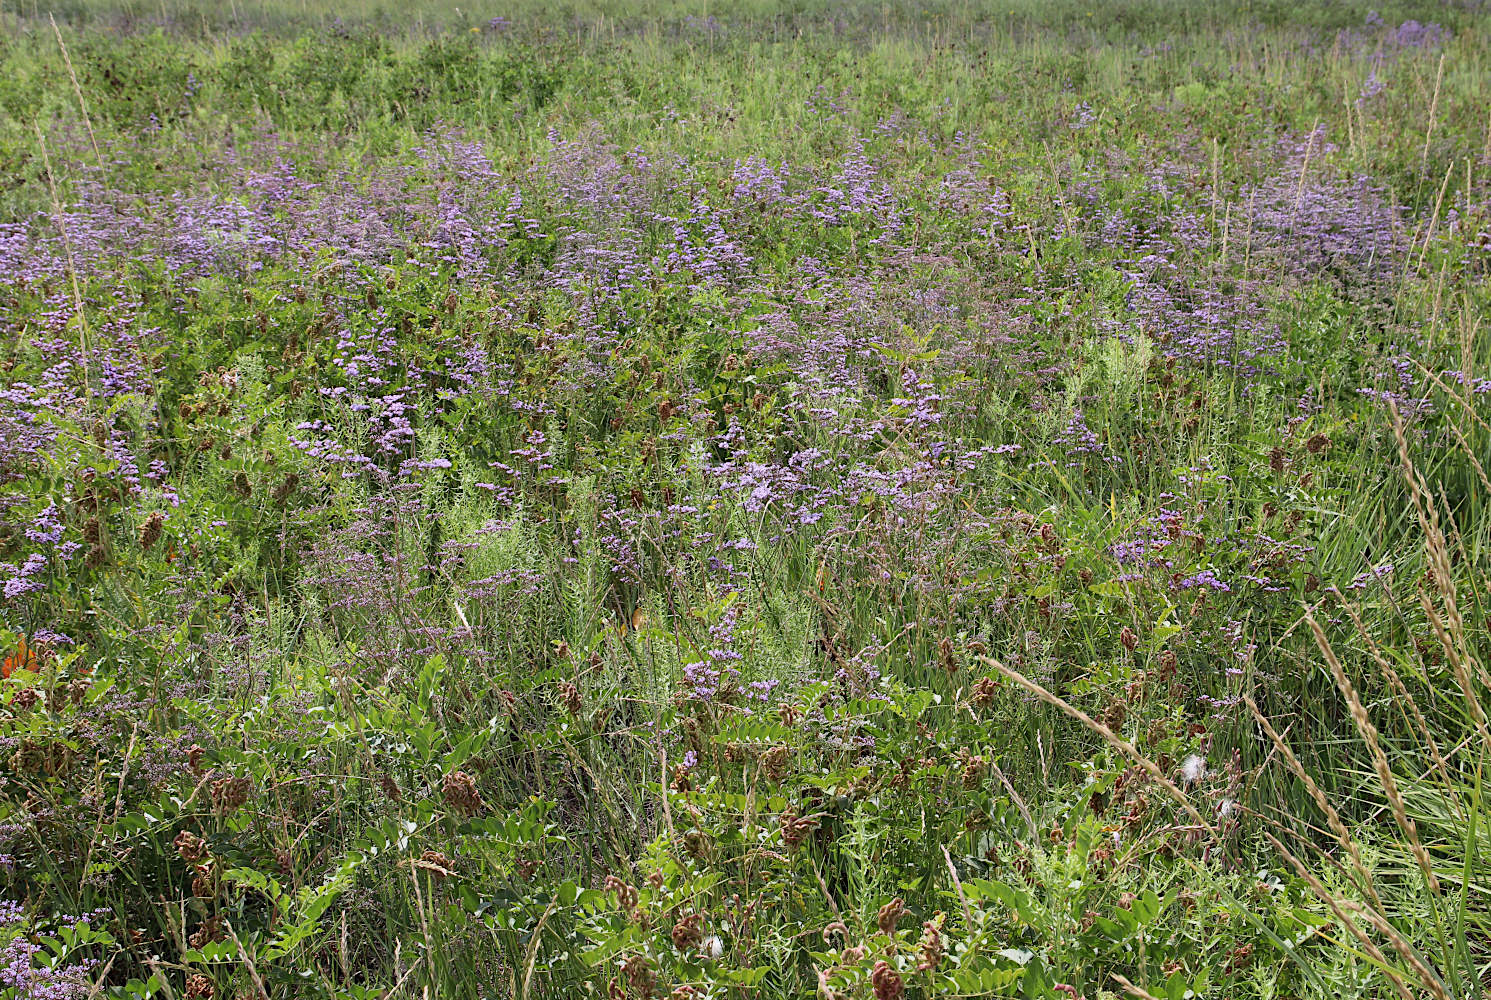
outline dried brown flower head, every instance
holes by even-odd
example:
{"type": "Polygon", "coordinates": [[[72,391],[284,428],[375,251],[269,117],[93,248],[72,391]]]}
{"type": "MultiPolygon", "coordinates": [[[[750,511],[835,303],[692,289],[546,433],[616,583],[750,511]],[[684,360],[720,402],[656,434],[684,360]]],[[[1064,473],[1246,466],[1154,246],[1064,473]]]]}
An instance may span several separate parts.
{"type": "Polygon", "coordinates": [[[231,814],[246,803],[252,791],[252,781],[244,777],[224,777],[211,783],[211,798],[215,810],[223,815],[231,814]]]}
{"type": "Polygon", "coordinates": [[[214,915],[205,919],[188,939],[188,944],[193,948],[201,948],[207,944],[221,940],[225,937],[219,916],[214,915]]]}
{"type": "Polygon", "coordinates": [[[876,962],[872,972],[871,979],[875,1000],[899,1000],[904,992],[904,984],[899,974],[884,959],[876,962]]]}
{"type": "Polygon", "coordinates": [[[195,868],[192,884],[193,895],[198,898],[210,899],[216,896],[216,882],[214,870],[212,864],[199,864],[195,868]]]}
{"type": "Polygon", "coordinates": [[[684,843],[691,856],[697,859],[705,858],[711,851],[713,847],[713,840],[708,834],[698,830],[691,830],[684,835],[684,843]]]}
{"type": "Polygon", "coordinates": [[[938,647],[939,664],[950,677],[958,671],[958,663],[955,656],[951,639],[944,637],[939,640],[938,647]]]}
{"type": "Polygon", "coordinates": [[[800,817],[793,808],[789,807],[780,814],[779,823],[782,839],[789,848],[796,848],[818,825],[816,820],[810,817],[800,817]]]}
{"type": "Polygon", "coordinates": [[[402,792],[396,781],[391,774],[385,772],[380,775],[379,782],[380,789],[389,800],[396,802],[401,802],[403,798],[402,792]]]}
{"type": "Polygon", "coordinates": [[[173,844],[179,856],[186,862],[193,863],[201,861],[207,854],[207,849],[205,841],[190,831],[182,830],[174,839],[173,844]]]}
{"type": "Polygon", "coordinates": [[[978,788],[982,783],[987,767],[986,761],[982,756],[970,755],[965,760],[960,775],[961,783],[965,789],[970,790],[978,788]]]}
{"type": "Polygon", "coordinates": [[[271,497],[276,503],[283,504],[299,488],[299,475],[293,472],[288,472],[281,481],[271,492],[271,497]]]}
{"type": "Polygon", "coordinates": [[[976,681],[972,689],[971,700],[972,704],[979,708],[987,708],[992,702],[997,690],[997,683],[993,678],[985,676],[976,681]]]}
{"type": "Polygon", "coordinates": [[[616,894],[619,909],[636,919],[638,912],[640,897],[639,890],[614,875],[607,875],[604,884],[605,889],[616,894]]]}
{"type": "Polygon", "coordinates": [[[877,925],[880,931],[887,935],[894,935],[898,922],[908,912],[902,897],[896,897],[879,909],[877,917],[877,925]]]}
{"type": "Polygon", "coordinates": [[[425,850],[418,859],[413,862],[414,867],[429,872],[437,878],[444,878],[454,874],[454,862],[447,856],[440,852],[432,850],[425,850]]]}
{"type": "Polygon", "coordinates": [[[656,984],[656,974],[646,956],[638,954],[628,957],[623,964],[623,971],[631,995],[645,999],[652,997],[656,984]]]}
{"type": "Polygon", "coordinates": [[[143,551],[149,551],[160,539],[163,532],[165,518],[163,512],[155,511],[150,514],[140,526],[138,532],[138,541],[143,551]]]}
{"type": "Polygon", "coordinates": [[[184,996],[189,1000],[211,1000],[215,995],[215,988],[207,977],[201,974],[194,974],[186,980],[184,996]]]}
{"type": "Polygon", "coordinates": [[[698,946],[703,936],[703,917],[699,914],[690,914],[676,922],[671,931],[670,935],[674,948],[678,951],[683,952],[698,946]]]}
{"type": "Polygon", "coordinates": [[[467,816],[474,815],[482,809],[484,804],[473,777],[460,769],[446,774],[442,783],[442,793],[445,803],[453,810],[467,816]]]}
{"type": "Polygon", "coordinates": [[[789,751],[785,745],[775,745],[763,752],[760,758],[761,767],[766,776],[773,781],[780,781],[786,776],[789,751]]]}
{"type": "Polygon", "coordinates": [[[577,684],[570,681],[559,681],[558,688],[561,702],[570,714],[578,718],[582,710],[582,698],[577,684]]]}
{"type": "Polygon", "coordinates": [[[946,915],[939,911],[932,919],[923,922],[923,930],[919,945],[917,971],[928,972],[936,969],[944,953],[941,931],[946,915]]]}

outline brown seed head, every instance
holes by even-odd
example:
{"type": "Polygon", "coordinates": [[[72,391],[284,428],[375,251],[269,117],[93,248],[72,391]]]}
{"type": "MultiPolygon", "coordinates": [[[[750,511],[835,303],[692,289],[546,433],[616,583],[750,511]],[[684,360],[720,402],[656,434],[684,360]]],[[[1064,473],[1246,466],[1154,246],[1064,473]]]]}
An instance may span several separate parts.
{"type": "Polygon", "coordinates": [[[630,915],[635,914],[639,906],[640,896],[639,890],[613,875],[608,875],[605,880],[604,886],[606,890],[616,893],[618,908],[630,915]]]}
{"type": "Polygon", "coordinates": [[[656,974],[646,956],[638,954],[628,957],[623,966],[623,970],[629,990],[632,994],[645,1000],[652,997],[656,984],[656,974]]]}
{"type": "Polygon", "coordinates": [[[671,940],[676,951],[683,952],[695,947],[699,944],[703,936],[703,917],[698,914],[691,914],[677,921],[671,931],[671,940]]]}
{"type": "Polygon", "coordinates": [[[210,899],[216,896],[216,890],[214,872],[211,864],[202,864],[196,866],[192,884],[193,895],[198,898],[210,899]]]}
{"type": "Polygon", "coordinates": [[[876,961],[872,972],[871,981],[874,993],[875,1000],[900,1000],[904,992],[904,984],[899,974],[884,960],[876,961]]]}
{"type": "Polygon", "coordinates": [[[939,657],[939,664],[950,677],[958,671],[958,663],[954,654],[953,645],[949,638],[943,637],[938,643],[939,657]]]}
{"type": "Polygon", "coordinates": [[[582,699],[578,686],[570,681],[559,681],[558,688],[561,702],[570,714],[578,718],[582,710],[582,699]]]}
{"type": "Polygon", "coordinates": [[[919,945],[919,954],[917,970],[921,972],[928,972],[936,969],[944,952],[941,930],[946,915],[939,911],[933,919],[923,922],[923,930],[919,945]]]}
{"type": "Polygon", "coordinates": [[[483,808],[483,802],[473,777],[463,771],[458,770],[448,773],[444,778],[442,784],[442,793],[445,803],[453,810],[467,816],[474,815],[483,808]]]}
{"type": "Polygon", "coordinates": [[[787,771],[788,757],[788,748],[784,745],[777,745],[769,748],[761,754],[760,761],[763,771],[770,780],[780,782],[785,776],[787,771]]]}
{"type": "Polygon", "coordinates": [[[148,551],[158,542],[162,535],[165,518],[162,512],[156,511],[151,513],[140,526],[138,532],[138,541],[143,551],[148,551]]]}
{"type": "Polygon", "coordinates": [[[246,803],[252,790],[252,782],[246,777],[224,777],[211,783],[211,798],[215,810],[224,815],[232,813],[246,803]]]}
{"type": "Polygon", "coordinates": [[[982,756],[969,755],[964,762],[960,776],[963,787],[968,790],[977,789],[982,783],[986,769],[986,762],[982,756]]]}
{"type": "Polygon", "coordinates": [[[802,842],[818,825],[816,820],[810,817],[800,817],[790,805],[779,817],[779,825],[783,841],[790,848],[796,849],[802,842]]]}
{"type": "Polygon", "coordinates": [[[207,855],[206,842],[190,831],[182,830],[174,839],[173,844],[179,856],[185,861],[192,863],[201,861],[207,855]]]}
{"type": "Polygon", "coordinates": [[[425,850],[421,855],[419,859],[413,862],[414,867],[429,872],[439,880],[454,874],[454,862],[447,856],[440,852],[432,850],[425,850]]]}
{"type": "Polygon", "coordinates": [[[908,912],[901,897],[896,897],[879,909],[877,917],[877,925],[880,931],[887,935],[893,935],[899,920],[908,912]]]}

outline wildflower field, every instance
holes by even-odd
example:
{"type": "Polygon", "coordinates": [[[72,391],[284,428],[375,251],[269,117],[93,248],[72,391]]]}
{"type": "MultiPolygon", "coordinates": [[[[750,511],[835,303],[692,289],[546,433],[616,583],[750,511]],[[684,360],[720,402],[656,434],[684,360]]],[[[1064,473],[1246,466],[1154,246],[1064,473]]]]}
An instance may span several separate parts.
{"type": "Polygon", "coordinates": [[[644,3],[255,0],[3,0],[0,25],[0,1000],[374,998],[1277,1000],[1480,1000],[1491,985],[1491,636],[1491,36],[1491,8],[1478,1],[1217,0],[644,3]]]}

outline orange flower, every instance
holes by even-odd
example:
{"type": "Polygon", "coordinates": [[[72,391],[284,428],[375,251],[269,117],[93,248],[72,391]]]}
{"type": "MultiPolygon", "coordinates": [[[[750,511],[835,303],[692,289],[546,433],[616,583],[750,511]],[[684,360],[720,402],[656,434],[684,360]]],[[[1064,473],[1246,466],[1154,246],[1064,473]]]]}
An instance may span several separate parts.
{"type": "Polygon", "coordinates": [[[35,650],[31,648],[24,634],[19,637],[16,651],[6,656],[0,667],[0,678],[8,679],[17,670],[28,670],[35,671],[38,666],[38,658],[35,650]]]}

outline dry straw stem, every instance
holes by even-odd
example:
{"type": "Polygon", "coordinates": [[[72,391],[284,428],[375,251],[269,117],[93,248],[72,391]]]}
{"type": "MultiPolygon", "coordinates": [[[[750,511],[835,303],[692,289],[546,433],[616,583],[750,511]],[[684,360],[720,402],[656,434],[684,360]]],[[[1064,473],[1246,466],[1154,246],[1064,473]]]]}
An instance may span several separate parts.
{"type": "Polygon", "coordinates": [[[1290,221],[1291,230],[1297,219],[1314,145],[1315,138],[1319,129],[1319,119],[1317,118],[1310,132],[1306,145],[1290,221]]]}
{"type": "Polygon", "coordinates": [[[1158,998],[1141,987],[1134,984],[1123,976],[1117,973],[1110,973],[1111,978],[1116,982],[1129,994],[1142,1000],[1158,1000],[1158,998]]]}
{"type": "Polygon", "coordinates": [[[1441,89],[1445,60],[1447,53],[1441,53],[1437,71],[1436,80],[1430,110],[1428,126],[1421,158],[1421,169],[1427,169],[1427,162],[1432,136],[1434,132],[1437,118],[1437,110],[1441,89]]]}
{"type": "Polygon", "coordinates": [[[961,906],[966,926],[971,930],[974,925],[969,904],[960,878],[953,863],[948,848],[944,845],[942,849],[946,864],[954,884],[961,906]]]}
{"type": "Polygon", "coordinates": [[[1081,723],[1140,766],[1163,788],[1212,839],[1220,845],[1223,841],[1217,830],[1195,807],[1181,789],[1151,760],[1138,751],[1134,746],[1107,727],[1036,682],[990,658],[979,655],[978,659],[1027,691],[1081,723]]]}
{"type": "MultiPolygon", "coordinates": [[[[1395,405],[1391,404],[1394,432],[1404,476],[1409,486],[1416,513],[1425,537],[1425,551],[1435,585],[1445,603],[1445,609],[1452,635],[1463,642],[1464,625],[1458,610],[1456,587],[1451,570],[1447,543],[1439,522],[1439,512],[1427,485],[1413,463],[1409,451],[1402,417],[1395,405]]],[[[1483,678],[1490,685],[1491,679],[1483,678]]]]}
{"type": "Polygon", "coordinates": [[[1480,664],[1472,658],[1466,643],[1464,622],[1458,608],[1456,585],[1452,574],[1447,543],[1439,522],[1438,507],[1410,457],[1402,420],[1397,408],[1393,405],[1394,432],[1405,477],[1425,539],[1425,550],[1432,577],[1444,605],[1444,619],[1433,609],[1426,595],[1420,594],[1420,601],[1443,647],[1481,735],[1491,748],[1491,736],[1487,729],[1487,717],[1472,687],[1469,666],[1473,666],[1482,683],[1491,688],[1491,678],[1480,664]]]}
{"type": "Polygon", "coordinates": [[[1243,694],[1243,700],[1274,746],[1283,757],[1291,770],[1304,785],[1307,792],[1325,817],[1328,825],[1336,840],[1347,852],[1360,883],[1360,887],[1379,909],[1382,904],[1375,887],[1374,881],[1361,856],[1359,846],[1351,836],[1344,822],[1325,794],[1257,705],[1251,695],[1243,694]]]}
{"type": "Polygon", "coordinates": [[[1356,691],[1341,665],[1323,631],[1308,610],[1305,616],[1318,647],[1324,656],[1338,687],[1347,701],[1350,713],[1358,731],[1369,750],[1377,776],[1390,805],[1396,822],[1409,843],[1409,847],[1425,876],[1431,891],[1438,895],[1440,887],[1428,854],[1419,839],[1415,823],[1408,815],[1400,792],[1378,738],[1378,733],[1356,691]]]}
{"type": "Polygon", "coordinates": [[[544,926],[552,915],[560,898],[556,894],[550,901],[533,932],[529,942],[527,950],[521,997],[525,1000],[529,999],[532,979],[544,926]]]}
{"type": "Polygon", "coordinates": [[[1491,748],[1491,731],[1488,727],[1486,714],[1480,703],[1479,697],[1473,686],[1471,676],[1456,651],[1454,642],[1446,626],[1426,594],[1420,592],[1419,597],[1421,606],[1436,636],[1445,650],[1454,676],[1469,707],[1477,731],[1486,745],[1491,748]]]}
{"type": "Polygon", "coordinates": [[[33,123],[45,170],[53,213],[53,220],[62,238],[75,309],[77,313],[84,393],[87,406],[91,409],[92,398],[87,363],[89,352],[87,336],[87,324],[74,257],[66,226],[63,221],[63,211],[47,146],[39,125],[33,123]]]}
{"type": "Polygon", "coordinates": [[[1329,908],[1339,921],[1358,941],[1389,979],[1402,1000],[1413,1000],[1404,979],[1394,971],[1381,949],[1358,924],[1353,915],[1363,916],[1385,935],[1395,948],[1419,973],[1420,977],[1439,1000],[1450,1000],[1436,977],[1424,966],[1398,932],[1374,911],[1343,899],[1330,892],[1298,857],[1279,840],[1266,831],[1262,834],[1268,839],[1280,856],[1284,858],[1321,901],[1329,908]]]}
{"type": "Polygon", "coordinates": [[[1454,419],[1448,419],[1447,423],[1459,444],[1471,463],[1484,487],[1491,493],[1491,482],[1481,463],[1454,419]]]}
{"type": "Polygon", "coordinates": [[[227,930],[244,962],[246,970],[259,996],[264,1000],[270,1000],[270,994],[251,957],[243,945],[232,925],[231,921],[225,918],[224,922],[227,930]]]}
{"type": "Polygon", "coordinates": [[[1429,246],[1436,231],[1440,211],[1449,180],[1454,167],[1453,162],[1447,169],[1436,199],[1434,209],[1430,217],[1424,241],[1420,249],[1420,253],[1416,270],[1422,270],[1429,246]]]}
{"type": "MultiPolygon", "coordinates": [[[[1449,776],[1448,764],[1432,734],[1432,730],[1415,699],[1366,627],[1355,607],[1343,601],[1344,608],[1390,686],[1409,709],[1416,726],[1447,789],[1452,791],[1455,787],[1449,776]]],[[[1458,796],[1451,796],[1459,811],[1458,796]]]]}
{"type": "Polygon", "coordinates": [[[113,965],[118,955],[116,954],[110,956],[103,966],[95,979],[88,995],[88,1000],[94,1000],[101,994],[113,965]]]}
{"type": "Polygon", "coordinates": [[[61,52],[76,97],[78,101],[87,132],[100,169],[102,170],[104,165],[81,89],[68,51],[54,17],[49,13],[49,19],[61,52]]]}

